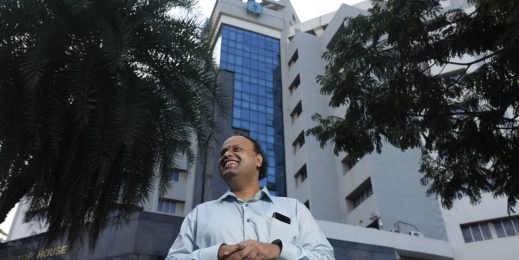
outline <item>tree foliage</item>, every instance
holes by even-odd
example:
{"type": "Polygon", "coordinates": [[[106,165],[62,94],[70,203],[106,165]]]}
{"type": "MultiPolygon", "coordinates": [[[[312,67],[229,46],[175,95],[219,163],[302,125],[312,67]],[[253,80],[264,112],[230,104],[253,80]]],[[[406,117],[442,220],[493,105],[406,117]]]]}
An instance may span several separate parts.
{"type": "Polygon", "coordinates": [[[509,210],[513,210],[519,197],[519,1],[509,0],[471,0],[464,8],[443,9],[439,0],[410,1],[406,0],[373,0],[369,15],[347,19],[333,47],[323,56],[329,63],[324,74],[317,79],[322,86],[322,93],[331,95],[330,107],[348,106],[344,117],[332,117],[313,116],[319,124],[308,132],[319,139],[322,146],[330,141],[335,143],[335,151],[346,151],[358,158],[375,150],[379,152],[385,142],[402,149],[420,148],[422,152],[421,168],[423,185],[429,185],[428,193],[441,195],[442,205],[451,208],[453,200],[468,196],[473,204],[480,201],[482,192],[490,192],[495,196],[507,196],[509,210]],[[448,74],[443,72],[454,69],[454,73],[448,74]]]}
{"type": "Polygon", "coordinates": [[[84,232],[88,232],[90,247],[94,247],[98,234],[114,215],[125,216],[137,210],[139,204],[144,203],[157,178],[162,188],[167,186],[167,170],[174,163],[173,159],[182,154],[192,158],[192,140],[204,140],[214,123],[213,109],[219,93],[215,85],[215,74],[209,42],[199,21],[193,16],[174,17],[167,14],[173,8],[190,11],[194,4],[192,0],[19,0],[0,2],[0,221],[4,219],[9,210],[25,195],[30,204],[29,217],[43,219],[48,225],[47,237],[52,240],[64,235],[71,244],[78,242],[84,232]]]}

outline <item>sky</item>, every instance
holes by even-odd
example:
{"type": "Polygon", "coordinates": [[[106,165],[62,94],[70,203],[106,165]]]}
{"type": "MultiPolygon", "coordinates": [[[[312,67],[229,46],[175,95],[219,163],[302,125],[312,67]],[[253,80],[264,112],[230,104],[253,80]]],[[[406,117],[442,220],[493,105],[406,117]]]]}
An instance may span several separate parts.
{"type": "MultiPolygon", "coordinates": [[[[343,3],[351,5],[364,1],[365,0],[290,0],[298,16],[301,21],[306,21],[321,15],[336,11],[340,6],[343,3]]],[[[211,15],[211,12],[215,4],[216,0],[198,0],[198,6],[201,7],[201,12],[203,16],[208,17],[211,15]]]]}
{"type": "MultiPolygon", "coordinates": [[[[336,11],[340,6],[343,3],[352,5],[361,2],[365,0],[290,0],[298,16],[301,21],[305,21],[319,16],[325,14],[336,11]]],[[[215,4],[216,0],[198,0],[198,12],[203,16],[207,18],[211,15],[211,12],[215,4]]],[[[7,217],[6,221],[0,224],[0,228],[6,232],[9,230],[12,220],[14,216],[14,211],[13,209],[7,217]]]]}

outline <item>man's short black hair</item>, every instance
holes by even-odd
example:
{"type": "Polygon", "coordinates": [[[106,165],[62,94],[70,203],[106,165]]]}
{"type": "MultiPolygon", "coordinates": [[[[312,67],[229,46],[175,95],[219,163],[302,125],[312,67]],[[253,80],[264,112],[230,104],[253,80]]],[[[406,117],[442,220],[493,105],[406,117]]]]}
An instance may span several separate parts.
{"type": "Polygon", "coordinates": [[[253,145],[254,150],[256,153],[261,155],[263,159],[262,162],[262,163],[259,169],[259,180],[264,179],[262,178],[266,177],[268,165],[267,157],[265,153],[259,144],[256,140],[248,136],[242,136],[245,138],[249,140],[253,145]]]}

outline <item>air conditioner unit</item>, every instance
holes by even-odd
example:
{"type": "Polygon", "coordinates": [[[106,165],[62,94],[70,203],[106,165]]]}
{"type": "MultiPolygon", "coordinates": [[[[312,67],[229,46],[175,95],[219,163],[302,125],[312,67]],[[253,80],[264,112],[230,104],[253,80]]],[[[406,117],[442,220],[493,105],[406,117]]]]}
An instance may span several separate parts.
{"type": "Polygon", "coordinates": [[[423,232],[415,231],[411,231],[410,230],[409,235],[414,236],[420,237],[424,237],[424,236],[423,232]]]}

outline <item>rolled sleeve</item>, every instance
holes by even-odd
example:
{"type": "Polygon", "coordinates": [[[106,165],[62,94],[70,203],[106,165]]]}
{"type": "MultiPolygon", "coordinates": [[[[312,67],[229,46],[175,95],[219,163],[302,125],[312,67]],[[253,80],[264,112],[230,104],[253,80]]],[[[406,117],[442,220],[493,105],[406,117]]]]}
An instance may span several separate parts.
{"type": "Polygon", "coordinates": [[[279,259],[285,260],[298,259],[299,259],[302,253],[300,248],[287,241],[288,240],[281,240],[282,244],[282,248],[281,253],[279,257],[279,259]]]}

